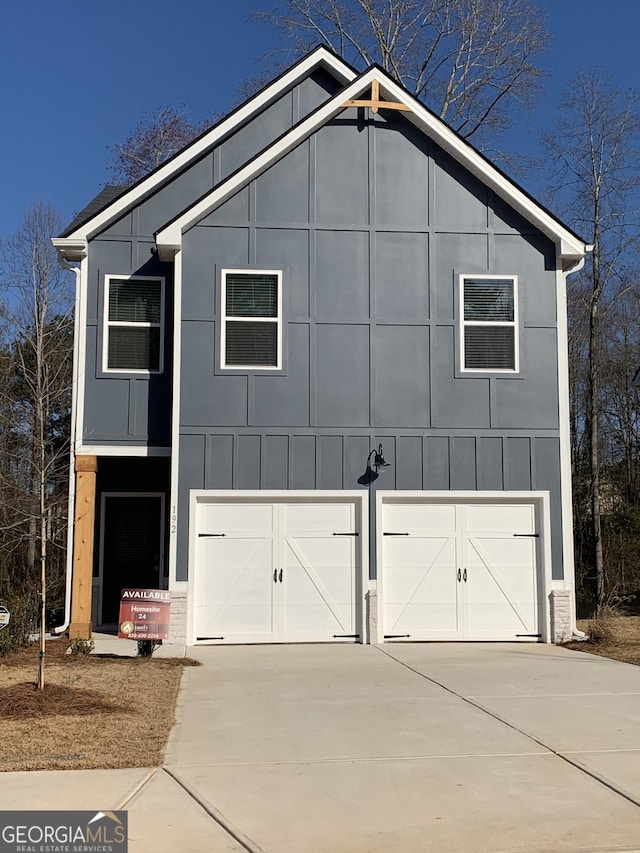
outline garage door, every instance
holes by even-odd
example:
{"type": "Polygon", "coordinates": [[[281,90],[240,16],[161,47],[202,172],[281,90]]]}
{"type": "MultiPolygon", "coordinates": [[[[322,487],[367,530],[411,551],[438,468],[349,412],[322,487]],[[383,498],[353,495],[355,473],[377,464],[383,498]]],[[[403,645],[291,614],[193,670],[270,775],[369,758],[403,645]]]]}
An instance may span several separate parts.
{"type": "Polygon", "coordinates": [[[195,642],[248,643],[343,641],[356,642],[361,640],[362,607],[361,544],[358,506],[355,501],[306,500],[302,501],[233,499],[218,502],[204,499],[196,505],[197,522],[194,602],[195,642]]]}
{"type": "Polygon", "coordinates": [[[386,640],[535,640],[540,639],[538,550],[539,534],[536,528],[536,506],[534,502],[485,502],[457,503],[447,501],[391,500],[382,503],[382,554],[381,587],[383,606],[383,632],[386,640]]]}

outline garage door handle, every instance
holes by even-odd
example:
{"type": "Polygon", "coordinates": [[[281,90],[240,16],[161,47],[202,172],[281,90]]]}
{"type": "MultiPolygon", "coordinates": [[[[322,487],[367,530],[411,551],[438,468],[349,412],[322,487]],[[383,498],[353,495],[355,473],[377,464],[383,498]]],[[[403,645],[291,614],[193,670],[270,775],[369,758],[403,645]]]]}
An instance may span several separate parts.
{"type": "Polygon", "coordinates": [[[283,577],[283,569],[280,569],[279,574],[279,582],[282,583],[283,577]]]}
{"type": "Polygon", "coordinates": [[[463,579],[466,584],[467,580],[467,570],[466,567],[463,573],[463,579]]]}
{"type": "Polygon", "coordinates": [[[461,580],[461,571],[462,570],[458,569],[457,574],[457,579],[459,583],[461,580]]]}
{"type": "Polygon", "coordinates": [[[274,569],[273,578],[274,583],[277,582],[277,569],[274,569]]]}
{"type": "Polygon", "coordinates": [[[539,538],[540,535],[537,533],[528,533],[522,534],[517,533],[513,534],[514,537],[525,538],[539,538]]]}

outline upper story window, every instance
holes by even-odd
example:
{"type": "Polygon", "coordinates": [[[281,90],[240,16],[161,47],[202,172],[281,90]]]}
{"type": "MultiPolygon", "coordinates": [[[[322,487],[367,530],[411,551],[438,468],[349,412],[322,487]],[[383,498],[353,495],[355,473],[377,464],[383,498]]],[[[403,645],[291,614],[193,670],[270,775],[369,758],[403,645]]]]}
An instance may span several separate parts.
{"type": "Polygon", "coordinates": [[[155,373],[163,372],[164,279],[159,277],[128,277],[106,276],[105,295],[105,337],[103,351],[103,367],[105,371],[155,373]]]}
{"type": "Polygon", "coordinates": [[[221,367],[239,369],[282,369],[282,271],[264,270],[235,270],[227,269],[222,271],[221,312],[222,323],[221,338],[221,367]]]}
{"type": "Polygon", "coordinates": [[[518,339],[518,292],[516,276],[464,275],[460,277],[461,333],[461,371],[492,372],[517,372],[519,368],[518,339]]]}

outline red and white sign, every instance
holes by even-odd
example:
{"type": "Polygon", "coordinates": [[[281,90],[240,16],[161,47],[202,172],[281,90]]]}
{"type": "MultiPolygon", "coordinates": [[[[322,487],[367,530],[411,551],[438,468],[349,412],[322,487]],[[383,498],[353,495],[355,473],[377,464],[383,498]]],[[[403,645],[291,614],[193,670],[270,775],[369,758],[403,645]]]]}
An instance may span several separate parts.
{"type": "Polygon", "coordinates": [[[171,592],[165,590],[147,589],[122,589],[121,594],[118,627],[118,637],[136,640],[157,640],[169,638],[171,592]]]}

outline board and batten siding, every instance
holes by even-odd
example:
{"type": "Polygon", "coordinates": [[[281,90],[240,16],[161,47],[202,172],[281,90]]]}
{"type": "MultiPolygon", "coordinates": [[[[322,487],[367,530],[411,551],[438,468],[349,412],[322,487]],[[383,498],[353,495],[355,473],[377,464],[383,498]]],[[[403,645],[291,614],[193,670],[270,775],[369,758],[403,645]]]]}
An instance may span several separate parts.
{"type": "Polygon", "coordinates": [[[189,488],[279,489],[353,489],[364,472],[369,451],[381,441],[391,466],[371,487],[406,489],[549,489],[552,501],[554,578],[562,578],[555,257],[554,245],[403,119],[366,118],[355,109],[345,111],[203,219],[184,235],[182,258],[178,580],[186,580],[189,488]],[[284,319],[284,366],[282,372],[223,371],[219,365],[220,277],[222,268],[254,268],[283,271],[284,319]],[[519,276],[520,374],[460,374],[457,275],[490,272],[519,276]]]}
{"type": "Polygon", "coordinates": [[[173,265],[159,262],[155,248],[154,233],[253,156],[334,94],[341,85],[326,70],[319,69],[280,96],[200,158],[94,237],[89,243],[88,260],[89,265],[86,300],[86,334],[82,441],[89,446],[170,446],[171,396],[173,265]],[[108,374],[102,371],[102,333],[104,318],[105,275],[165,276],[165,302],[164,371],[162,375],[108,374]]]}

